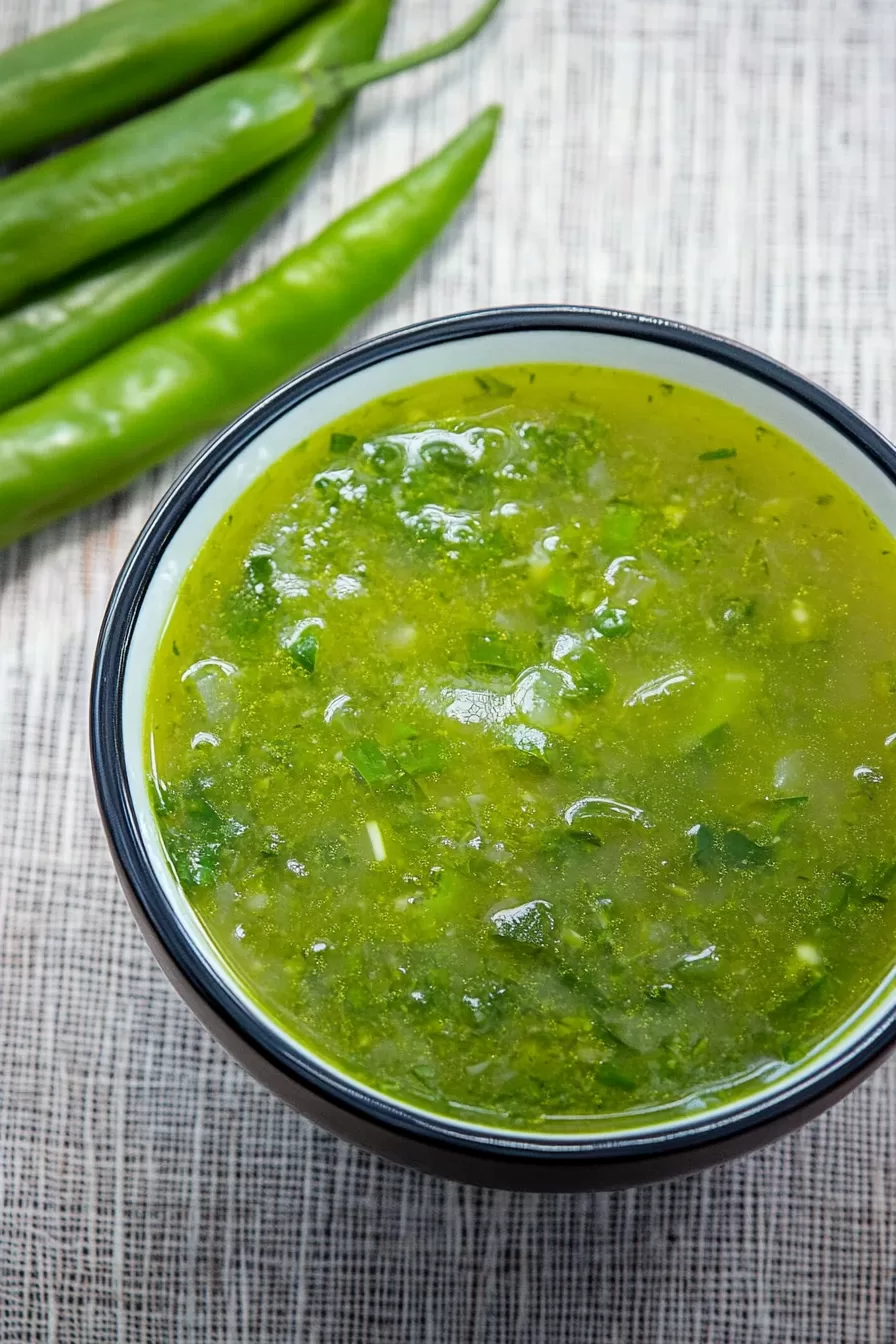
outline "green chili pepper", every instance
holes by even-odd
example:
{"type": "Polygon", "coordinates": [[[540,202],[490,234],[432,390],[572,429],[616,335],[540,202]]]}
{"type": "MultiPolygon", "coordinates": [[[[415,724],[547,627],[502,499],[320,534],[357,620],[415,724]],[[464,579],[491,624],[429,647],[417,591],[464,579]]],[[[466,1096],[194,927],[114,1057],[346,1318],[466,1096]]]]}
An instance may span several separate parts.
{"type": "MultiPolygon", "coordinates": [[[[262,223],[284,205],[330,141],[339,117],[337,112],[306,146],[157,236],[141,240],[90,265],[61,287],[0,319],[0,411],[29,398],[140,331],[189,298],[243,244],[262,223]]],[[[368,59],[374,55],[387,22],[391,0],[345,0],[278,44],[297,70],[305,70],[368,59]]]]}
{"type": "Polygon", "coordinates": [[[235,57],[258,46],[317,6],[318,0],[116,0],[0,54],[0,157],[30,152],[73,132],[90,130],[149,105],[228,65],[235,57]]]}
{"type": "Polygon", "coordinates": [[[286,67],[301,75],[317,69],[341,68],[370,61],[374,58],[389,18],[393,0],[339,0],[334,7],[330,7],[264,50],[250,65],[252,69],[286,67]]]}
{"type": "Polygon", "coordinates": [[[214,302],[196,308],[141,335],[38,398],[0,416],[0,544],[7,543],[126,484],[135,474],[237,414],[292,373],[302,362],[331,343],[365,309],[388,291],[439,233],[472,186],[491,149],[501,110],[487,109],[439,153],[352,210],[255,281],[214,302]]]}
{"type": "Polygon", "coordinates": [[[481,28],[500,0],[487,0],[477,13],[451,35],[397,59],[309,73],[282,66],[249,68],[215,80],[168,105],[0,182],[0,305],[98,255],[166,226],[306,142],[328,114],[357,89],[456,50],[481,28]]]}

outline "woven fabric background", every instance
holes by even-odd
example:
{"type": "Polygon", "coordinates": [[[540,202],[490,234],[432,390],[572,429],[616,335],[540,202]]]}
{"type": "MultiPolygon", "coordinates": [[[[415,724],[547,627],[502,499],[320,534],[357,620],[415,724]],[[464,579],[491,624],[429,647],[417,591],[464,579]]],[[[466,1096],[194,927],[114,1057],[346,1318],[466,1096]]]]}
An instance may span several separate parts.
{"type": "MultiPolygon", "coordinates": [[[[280,1344],[786,1344],[891,1344],[896,1336],[896,1065],[889,1066],[820,1122],[757,1156],[682,1182],[615,1196],[523,1197],[455,1187],[389,1167],[318,1132],[258,1087],[214,1045],[169,988],[140,939],[111,870],[92,796],[86,746],[87,685],[94,640],[112,582],[142,521],[178,466],[174,462],[119,497],[0,555],[0,1341],[63,1344],[280,1344]]],[[[307,190],[224,279],[251,274],[342,209],[431,150],[487,100],[505,101],[506,129],[476,197],[430,256],[355,337],[442,313],[501,302],[578,300],[678,317],[764,348],[832,389],[893,436],[896,296],[896,7],[891,0],[507,0],[492,29],[458,57],[364,94],[350,126],[307,190]]],[[[470,0],[397,0],[389,47],[404,47],[467,13],[470,0]]],[[[8,43],[77,13],[80,0],[0,0],[0,42],[8,43]]]]}

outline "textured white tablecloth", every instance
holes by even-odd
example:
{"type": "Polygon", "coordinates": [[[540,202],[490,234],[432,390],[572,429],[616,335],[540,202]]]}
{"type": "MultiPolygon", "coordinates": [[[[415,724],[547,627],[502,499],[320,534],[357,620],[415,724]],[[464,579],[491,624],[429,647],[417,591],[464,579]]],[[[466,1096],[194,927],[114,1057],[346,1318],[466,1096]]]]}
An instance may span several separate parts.
{"type": "MultiPolygon", "coordinates": [[[[694,1179],[614,1197],[519,1197],[450,1186],[386,1166],[316,1131],[256,1085],[210,1041],[169,987],[141,941],[112,873],[91,793],[86,744],[87,680],[97,629],[113,579],[147,513],[176,468],[175,463],[118,497],[0,556],[0,1340],[136,1344],[299,1341],[320,1344],[888,1344],[896,1338],[896,1068],[892,1064],[822,1121],[759,1155],[694,1179]]],[[[507,115],[502,139],[476,197],[414,276],[355,334],[364,336],[429,316],[501,302],[578,300],[682,318],[763,348],[834,390],[892,436],[896,298],[896,6],[892,0],[509,0],[485,37],[450,61],[364,94],[351,125],[306,192],[228,277],[250,273],[437,145],[487,100],[503,99],[507,115]]],[[[403,47],[469,10],[469,0],[398,0],[389,44],[403,47]]],[[[8,42],[78,12],[79,0],[0,0],[0,41],[8,42]]]]}

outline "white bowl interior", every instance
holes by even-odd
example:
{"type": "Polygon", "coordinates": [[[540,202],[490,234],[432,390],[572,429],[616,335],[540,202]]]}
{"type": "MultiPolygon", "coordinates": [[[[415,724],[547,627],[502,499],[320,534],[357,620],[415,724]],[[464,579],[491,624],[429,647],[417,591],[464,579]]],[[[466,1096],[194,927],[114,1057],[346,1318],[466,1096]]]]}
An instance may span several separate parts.
{"type": "MultiPolygon", "coordinates": [[[[315,431],[368,402],[437,376],[503,365],[542,363],[580,364],[636,371],[698,389],[735,405],[803,445],[853,489],[891,532],[896,533],[896,485],[875,463],[827,421],[777,389],[713,359],[663,344],[627,336],[564,330],[531,330],[466,338],[402,354],[355,373],[313,395],[261,432],[210,485],[173,536],[160,560],[139,612],[128,656],[123,693],[123,734],[126,775],[143,843],[156,876],[180,922],[214,978],[228,986],[256,1019],[262,1020],[301,1053],[322,1063],[255,1005],[220,958],[174,878],[165,857],[150,800],[144,756],[144,719],[150,668],[183,577],[218,520],[269,465],[315,431]]],[[[797,1070],[761,1088],[765,1098],[840,1056],[891,1009],[896,993],[896,973],[892,973],[871,999],[797,1070]]],[[[689,1124],[688,1116],[619,1129],[628,1137],[671,1130],[689,1124]]],[[[439,1117],[440,1121],[457,1130],[495,1135],[496,1129],[439,1117]]],[[[712,1109],[714,1119],[745,1106],[743,1099],[712,1109]]],[[[328,1064],[322,1066],[364,1091],[381,1096],[328,1064]]],[[[559,1132],[566,1140],[593,1136],[593,1131],[576,1137],[566,1126],[559,1132]]]]}

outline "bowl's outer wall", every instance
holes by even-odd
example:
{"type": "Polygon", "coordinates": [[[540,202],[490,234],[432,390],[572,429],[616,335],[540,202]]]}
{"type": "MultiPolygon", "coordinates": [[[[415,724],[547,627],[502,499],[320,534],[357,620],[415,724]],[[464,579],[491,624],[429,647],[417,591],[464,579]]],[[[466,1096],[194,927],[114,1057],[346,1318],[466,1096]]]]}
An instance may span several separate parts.
{"type": "MultiPolygon", "coordinates": [[[[233,1014],[178,947],[177,936],[169,947],[166,927],[131,872],[141,848],[129,820],[125,763],[115,717],[133,620],[145,590],[136,591],[133,571],[157,563],[176,497],[203,489],[202,468],[212,459],[228,459],[282,410],[296,403],[292,388],[305,383],[308,373],[279,390],[225,431],[186,471],[156,511],[133,550],[113,594],[100,637],[91,698],[91,750],[101,815],[118,874],[142,933],[171,983],[218,1042],[263,1085],[323,1128],[386,1159],[452,1180],[499,1188],[534,1191],[611,1190],[675,1178],[745,1154],[809,1122],[847,1094],[876,1068],[896,1045],[896,1009],[884,1030],[814,1087],[727,1124],[670,1140],[658,1133],[654,1146],[627,1147],[624,1130],[598,1153],[572,1153],[559,1144],[555,1150],[512,1152],[481,1132],[474,1138],[445,1132],[445,1138],[409,1124],[396,1124],[361,1099],[357,1105],[307,1076],[300,1077],[233,1014]]],[[[692,349],[774,385],[830,422],[896,481],[896,453],[879,434],[826,393],[765,357],[718,338],[662,320],[584,309],[543,308],[494,311],[439,320],[373,341],[319,367],[321,374],[378,357],[386,359],[405,341],[407,349],[452,341],[454,331],[469,335],[530,327],[544,330],[553,325],[613,332],[692,349]]]]}

